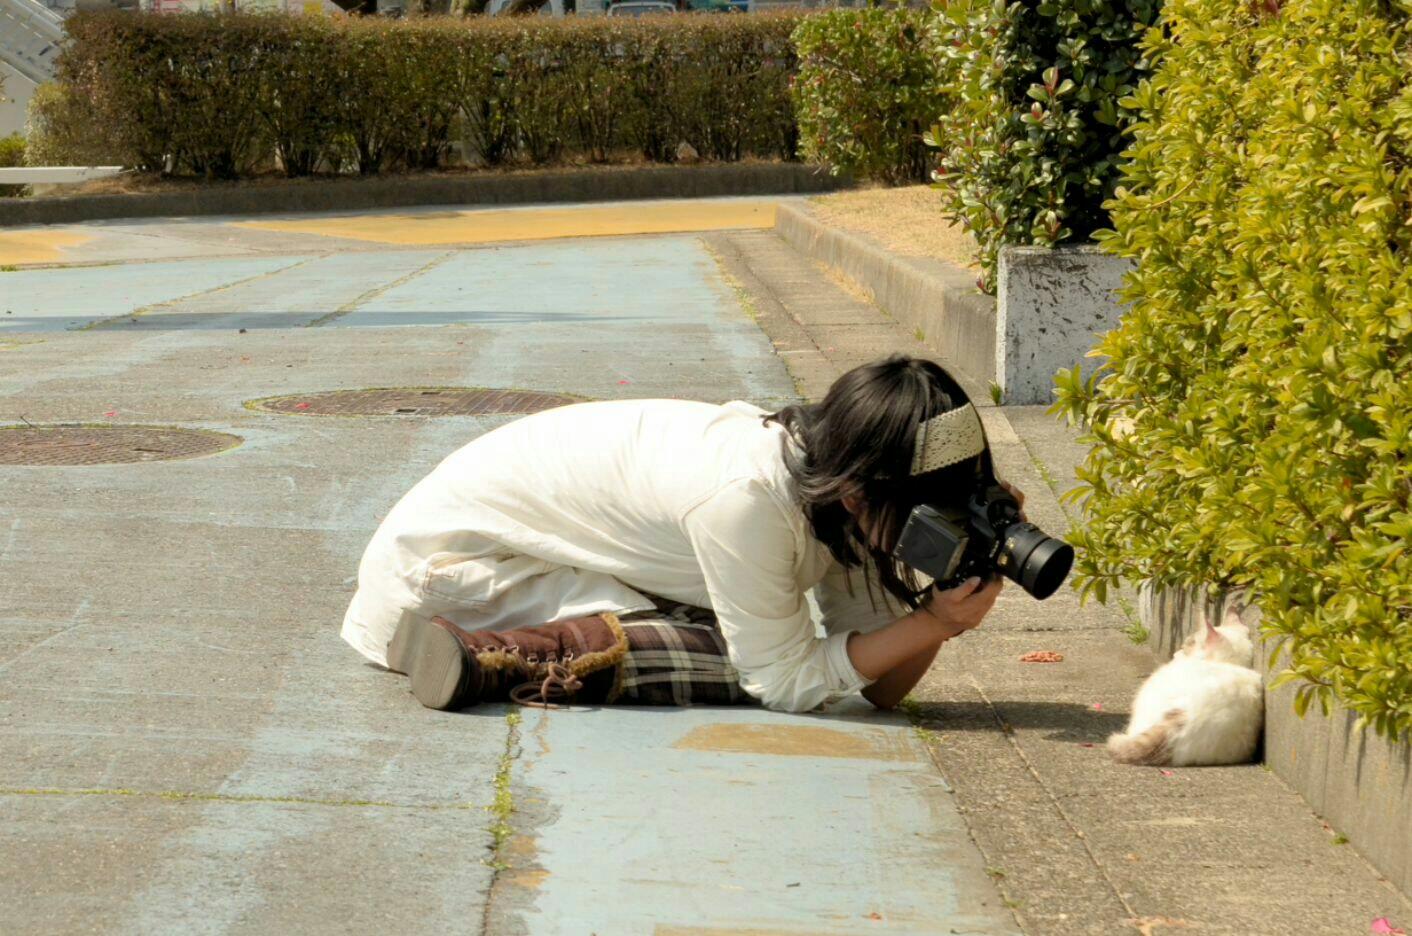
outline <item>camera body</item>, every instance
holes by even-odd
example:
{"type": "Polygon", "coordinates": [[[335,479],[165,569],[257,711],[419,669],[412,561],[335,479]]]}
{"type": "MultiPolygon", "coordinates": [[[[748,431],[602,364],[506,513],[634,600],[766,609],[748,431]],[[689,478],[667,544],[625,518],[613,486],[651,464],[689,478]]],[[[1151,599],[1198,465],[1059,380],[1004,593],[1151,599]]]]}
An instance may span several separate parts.
{"type": "Polygon", "coordinates": [[[1022,518],[1019,504],[1007,490],[995,483],[981,483],[961,507],[927,503],[913,508],[894,551],[894,558],[932,578],[941,587],[953,587],[971,576],[987,579],[999,574],[1016,582],[1037,599],[1047,598],[1062,584],[1071,569],[1074,555],[1072,546],[1050,536],[1022,518]]]}

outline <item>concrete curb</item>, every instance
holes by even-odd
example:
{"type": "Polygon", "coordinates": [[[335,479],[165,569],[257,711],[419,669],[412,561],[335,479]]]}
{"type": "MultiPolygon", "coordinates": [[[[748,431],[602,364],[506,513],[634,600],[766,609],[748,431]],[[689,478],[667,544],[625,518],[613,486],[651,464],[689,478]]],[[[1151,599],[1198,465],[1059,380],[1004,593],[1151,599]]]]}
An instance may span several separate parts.
{"type": "Polygon", "coordinates": [[[838,269],[871,292],[876,304],[906,328],[920,332],[923,343],[984,387],[994,381],[996,330],[994,300],[976,289],[974,273],[943,261],[898,256],[860,237],[830,228],[799,207],[780,205],[776,215],[776,232],[798,252],[838,269]]]}
{"type": "Polygon", "coordinates": [[[112,219],[361,210],[417,206],[519,204],[822,193],[850,186],[851,181],[799,163],[764,163],[697,166],[651,166],[626,169],[552,170],[448,176],[326,180],[255,185],[236,185],[169,192],[13,199],[0,199],[0,226],[74,223],[112,219]]]}
{"type": "Polygon", "coordinates": [[[1164,662],[1192,630],[1200,627],[1203,606],[1217,619],[1232,605],[1240,609],[1256,643],[1256,664],[1267,682],[1264,739],[1264,763],[1340,833],[1405,895],[1412,897],[1412,775],[1412,739],[1396,743],[1367,732],[1355,731],[1356,715],[1335,702],[1326,716],[1314,705],[1302,720],[1294,712],[1295,685],[1269,689],[1268,681],[1286,665],[1285,653],[1270,666],[1273,644],[1258,634],[1259,609],[1241,607],[1247,597],[1239,593],[1224,593],[1208,604],[1198,589],[1142,589],[1139,614],[1150,633],[1148,646],[1164,662]]]}

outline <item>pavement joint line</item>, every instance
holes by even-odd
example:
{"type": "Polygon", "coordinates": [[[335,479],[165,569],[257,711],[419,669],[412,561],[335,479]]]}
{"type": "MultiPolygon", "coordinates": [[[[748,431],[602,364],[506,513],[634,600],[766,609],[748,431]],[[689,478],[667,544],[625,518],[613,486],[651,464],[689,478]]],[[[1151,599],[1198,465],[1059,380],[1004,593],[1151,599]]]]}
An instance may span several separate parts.
{"type": "Polygon", "coordinates": [[[703,250],[710,256],[717,266],[717,271],[726,285],[730,287],[735,294],[737,301],[744,312],[750,319],[758,325],[760,313],[753,296],[739,280],[728,269],[724,258],[716,248],[704,238],[698,238],[698,242],[703,250]]]}
{"type": "MultiPolygon", "coordinates": [[[[776,347],[774,352],[778,357],[787,354],[817,354],[827,362],[830,368],[836,368],[832,360],[821,348],[811,332],[790,310],[781,299],[778,293],[752,264],[748,255],[733,241],[725,238],[730,232],[712,232],[717,236],[710,240],[701,238],[716,261],[719,273],[732,285],[737,283],[751,297],[754,313],[751,317],[776,347]],[[778,347],[778,335],[771,333],[763,321],[763,313],[755,303],[757,297],[772,305],[778,316],[788,322],[791,329],[808,344],[808,348],[780,351],[778,347]],[[733,274],[738,271],[748,278],[748,283],[733,274]]],[[[785,361],[786,368],[800,400],[809,399],[803,375],[785,361]]],[[[782,239],[768,232],[759,232],[782,243],[782,239]]]]}
{"type": "Polygon", "coordinates": [[[455,248],[441,255],[436,257],[421,267],[398,278],[369,290],[333,311],[307,323],[304,328],[313,328],[322,326],[354,311],[360,306],[395,288],[406,284],[439,266],[458,253],[455,248]]]}
{"type": "MultiPolygon", "coordinates": [[[[60,270],[71,270],[172,263],[246,259],[285,256],[292,252],[287,244],[253,247],[230,253],[209,253],[178,256],[135,257],[112,259],[62,261],[19,264],[4,272],[22,272],[60,270]]],[[[315,253],[323,250],[324,256],[347,254],[411,253],[426,251],[426,245],[384,245],[359,242],[352,246],[339,245],[333,250],[328,250],[326,244],[313,249],[315,253]]],[[[499,248],[505,246],[475,244],[461,249],[499,248]]],[[[141,236],[161,237],[180,242],[185,241],[166,235],[143,234],[133,231],[141,236]]],[[[128,234],[127,229],[117,233],[128,234]]],[[[293,251],[301,254],[308,251],[293,251]]],[[[200,245],[206,242],[196,241],[200,245]]]]}
{"type": "Polygon", "coordinates": [[[228,803],[254,803],[312,805],[335,807],[366,807],[434,811],[459,811],[487,808],[474,803],[439,803],[417,804],[374,800],[334,799],[311,797],[228,794],[172,790],[140,790],[121,788],[18,788],[0,787],[0,796],[55,797],[114,797],[228,803]]]}
{"type": "Polygon", "coordinates": [[[974,675],[968,675],[968,679],[987,707],[1007,740],[1027,771],[1042,790],[1066,826],[1083,847],[1085,853],[1102,879],[1132,920],[1139,915],[1110,876],[1107,869],[1095,855],[1084,833],[1067,813],[1058,798],[1033,765],[1014,735],[1013,727],[1007,723],[974,675]]]}
{"type": "Polygon", "coordinates": [[[26,263],[17,265],[7,272],[25,272],[47,270],[91,269],[109,267],[163,263],[195,259],[234,259],[246,256],[246,254],[235,254],[227,256],[174,257],[156,257],[79,261],[65,261],[38,263],[26,263]]]}
{"type": "Polygon", "coordinates": [[[484,808],[494,816],[491,828],[492,840],[490,855],[481,861],[491,869],[491,879],[487,888],[479,932],[483,934],[490,932],[496,885],[502,873],[510,868],[502,853],[514,833],[512,822],[515,810],[511,781],[513,765],[521,753],[519,740],[522,715],[519,709],[511,708],[506,715],[507,731],[505,749],[498,760],[496,772],[493,779],[494,797],[492,804],[484,808]]]}
{"type": "Polygon", "coordinates": [[[507,732],[505,749],[498,761],[493,783],[495,793],[493,803],[487,809],[493,813],[495,820],[492,830],[493,839],[492,854],[487,863],[498,873],[505,865],[500,859],[500,851],[513,833],[511,821],[515,811],[513,796],[510,785],[513,762],[518,758],[519,726],[523,718],[518,710],[512,709],[506,715],[507,732]]]}
{"type": "Polygon", "coordinates": [[[326,253],[311,257],[272,270],[266,271],[228,283],[199,291],[169,300],[152,304],[124,313],[97,319],[73,330],[79,332],[93,331],[123,319],[135,319],[154,311],[255,282],[308,264],[332,255],[326,253]]]}
{"type": "MultiPolygon", "coordinates": [[[[924,725],[920,703],[909,694],[898,705],[907,717],[919,742],[923,747],[947,794],[955,794],[955,789],[947,779],[937,751],[941,741],[941,733],[924,725]]],[[[1011,913],[1017,928],[1023,932],[1024,928],[1019,912],[1022,905],[1003,885],[1004,875],[991,875],[995,888],[1000,894],[1003,904],[1011,913]]],[[[976,836],[970,821],[964,821],[967,836],[988,867],[986,873],[990,873],[994,857],[988,853],[976,836]]]]}
{"type": "MultiPolygon", "coordinates": [[[[261,254],[279,254],[285,251],[254,247],[233,249],[229,254],[200,254],[187,257],[136,257],[128,259],[62,262],[24,265],[23,269],[48,268],[77,268],[118,265],[169,262],[177,260],[239,259],[261,254]]],[[[197,243],[184,236],[160,231],[144,230],[134,224],[115,230],[118,235],[125,237],[143,237],[170,243],[186,245],[197,243]]],[[[82,227],[86,225],[71,225],[71,227],[82,227]]]]}

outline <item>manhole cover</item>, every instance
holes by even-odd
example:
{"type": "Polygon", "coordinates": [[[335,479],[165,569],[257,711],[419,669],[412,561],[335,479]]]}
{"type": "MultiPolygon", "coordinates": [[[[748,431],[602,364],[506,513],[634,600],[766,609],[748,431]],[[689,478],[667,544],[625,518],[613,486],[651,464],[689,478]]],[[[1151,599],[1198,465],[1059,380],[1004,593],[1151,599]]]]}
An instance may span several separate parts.
{"type": "Polygon", "coordinates": [[[219,432],[162,427],[120,426],[23,426],[0,427],[0,465],[55,466],[123,464],[195,458],[224,451],[241,444],[240,437],[219,432]]]}
{"type": "Polygon", "coordinates": [[[258,409],[285,414],[306,415],[378,416],[440,416],[525,414],[584,401],[581,397],[519,390],[464,388],[393,388],[333,391],[273,397],[253,401],[248,405],[258,409]]]}

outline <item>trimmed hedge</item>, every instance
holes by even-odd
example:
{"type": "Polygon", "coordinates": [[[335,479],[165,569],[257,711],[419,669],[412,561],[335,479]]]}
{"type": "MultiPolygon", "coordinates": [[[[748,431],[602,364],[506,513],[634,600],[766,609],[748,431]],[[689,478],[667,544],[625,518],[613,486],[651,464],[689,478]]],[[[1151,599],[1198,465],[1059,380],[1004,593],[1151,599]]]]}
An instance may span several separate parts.
{"type": "MultiPolygon", "coordinates": [[[[5,137],[0,137],[0,168],[22,167],[25,163],[25,139],[16,133],[5,137]]],[[[16,197],[24,195],[27,187],[23,185],[0,185],[0,197],[16,197]]]]}
{"type": "Polygon", "coordinates": [[[789,37],[798,19],[788,14],[742,17],[545,19],[333,20],[276,15],[164,16],[108,12],[76,15],[67,21],[71,39],[59,63],[60,94],[48,96],[35,111],[36,126],[51,128],[44,145],[63,149],[76,120],[102,141],[109,159],[146,170],[234,179],[278,166],[291,177],[321,171],[381,172],[438,167],[462,140],[484,165],[539,163],[568,158],[606,160],[634,154],[653,160],[670,160],[684,141],[708,159],[792,158],[797,138],[787,86],[796,63],[789,37]]]}
{"type": "Polygon", "coordinates": [[[33,166],[78,165],[121,165],[121,145],[106,137],[108,129],[93,123],[93,99],[80,97],[58,82],[50,82],[37,87],[27,107],[26,145],[26,164],[33,166]]]}
{"type": "Polygon", "coordinates": [[[1338,698],[1379,733],[1395,736],[1412,729],[1412,96],[1412,25],[1407,4],[1373,0],[1292,0],[1233,4],[1225,0],[1168,0],[1161,29],[1150,32],[1145,48],[1163,63],[1126,104],[1140,117],[1105,245],[1140,264],[1126,287],[1131,310],[1097,350],[1109,360],[1093,379],[1061,375],[1060,407],[1087,425],[1094,447],[1080,472],[1090,525],[1079,533],[1081,586],[1101,598],[1118,579],[1252,589],[1264,613],[1265,630],[1291,652],[1291,667],[1279,679],[1298,681],[1297,709],[1338,698]]]}
{"type": "Polygon", "coordinates": [[[801,135],[800,156],[838,170],[895,184],[930,181],[936,158],[923,137],[938,115],[951,105],[946,69],[938,67],[934,33],[935,17],[929,12],[905,8],[835,10],[808,17],[795,29],[793,40],[800,60],[792,91],[801,135]]]}
{"type": "Polygon", "coordinates": [[[1148,68],[1141,37],[1158,16],[1158,0],[937,0],[944,25],[937,31],[939,67],[954,78],[956,107],[940,113],[930,141],[943,151],[938,179],[946,191],[950,212],[964,221],[978,240],[986,285],[992,284],[1000,246],[1028,244],[1048,246],[1085,239],[1110,224],[1103,203],[1113,194],[1130,114],[1118,106],[1148,68]]]}

